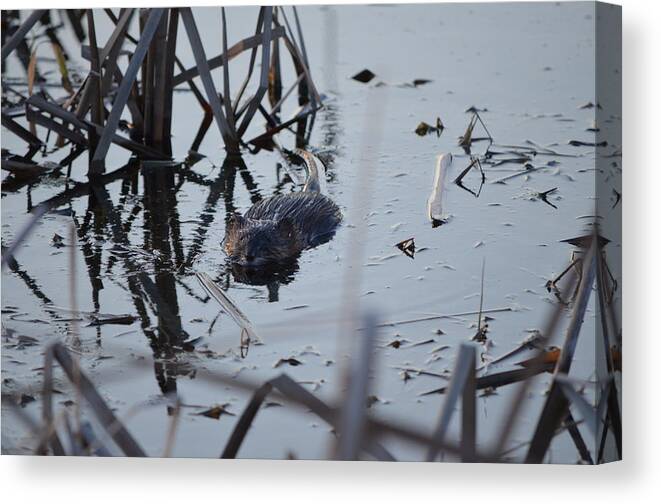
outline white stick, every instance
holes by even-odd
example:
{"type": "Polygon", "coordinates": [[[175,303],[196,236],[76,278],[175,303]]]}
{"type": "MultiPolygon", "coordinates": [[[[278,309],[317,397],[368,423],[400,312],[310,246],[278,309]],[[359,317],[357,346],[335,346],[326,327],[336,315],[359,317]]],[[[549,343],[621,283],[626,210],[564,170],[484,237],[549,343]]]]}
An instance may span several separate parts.
{"type": "Polygon", "coordinates": [[[444,153],[437,156],[437,161],[432,191],[429,197],[427,204],[428,218],[433,223],[441,224],[445,219],[442,210],[442,199],[445,179],[450,167],[452,163],[452,155],[449,153],[444,153]]]}

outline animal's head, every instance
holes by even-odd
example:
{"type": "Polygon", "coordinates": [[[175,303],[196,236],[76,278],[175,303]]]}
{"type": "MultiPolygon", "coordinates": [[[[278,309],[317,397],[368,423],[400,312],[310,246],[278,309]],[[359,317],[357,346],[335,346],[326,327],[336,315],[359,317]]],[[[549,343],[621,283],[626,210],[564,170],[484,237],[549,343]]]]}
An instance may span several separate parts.
{"type": "Polygon", "coordinates": [[[279,221],[248,219],[238,214],[234,214],[228,222],[224,244],[225,250],[232,262],[249,267],[259,267],[269,264],[282,262],[292,257],[296,253],[295,238],[295,230],[292,223],[289,219],[283,219],[279,221]]]}

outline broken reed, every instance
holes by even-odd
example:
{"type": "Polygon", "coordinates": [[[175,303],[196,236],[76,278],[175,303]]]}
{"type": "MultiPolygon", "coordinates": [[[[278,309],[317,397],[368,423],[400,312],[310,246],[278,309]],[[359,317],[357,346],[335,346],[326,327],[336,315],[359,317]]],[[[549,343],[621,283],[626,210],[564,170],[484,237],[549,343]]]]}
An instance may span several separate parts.
{"type": "MultiPolygon", "coordinates": [[[[66,12],[77,38],[89,41],[82,48],[82,56],[89,61],[89,71],[78,88],[73,90],[66,74],[66,64],[60,64],[63,86],[68,95],[62,102],[43,90],[31,93],[42,82],[37,68],[35,24],[41,22],[56,45],[56,57],[63,49],[56,37],[61,25],[53,27],[49,10],[34,10],[19,26],[16,11],[3,11],[3,37],[2,56],[3,62],[14,50],[23,62],[26,48],[33,47],[27,64],[29,99],[20,99],[12,110],[3,107],[2,124],[27,143],[29,151],[19,159],[28,166],[33,166],[32,156],[47,143],[37,136],[35,124],[57,134],[59,148],[69,144],[78,154],[85,150],[89,151],[89,177],[96,177],[105,171],[105,159],[111,144],[115,143],[143,159],[170,159],[172,152],[173,90],[185,83],[194,94],[205,116],[190,149],[196,152],[212,120],[216,122],[228,154],[238,155],[243,146],[250,144],[255,148],[270,147],[272,136],[296,124],[304,136],[308,118],[313,116],[321,104],[321,99],[312,80],[298,13],[293,6],[295,34],[283,7],[260,6],[254,34],[228,47],[226,13],[223,7],[221,26],[223,50],[219,56],[208,58],[191,8],[153,9],[120,9],[116,16],[111,9],[66,12]],[[246,51],[251,51],[247,75],[237,93],[231,91],[229,61],[246,51]],[[177,56],[181,23],[195,58],[195,66],[186,69],[177,56]],[[296,73],[296,80],[284,91],[281,68],[281,44],[289,55],[296,73]],[[287,121],[281,121],[282,104],[297,87],[300,111],[287,121]],[[258,114],[267,122],[266,132],[246,142],[244,135],[258,114]],[[96,28],[100,16],[106,16],[115,28],[104,44],[97,39],[96,28]],[[217,89],[210,72],[222,66],[222,93],[217,89]],[[253,75],[257,75],[258,87],[253,96],[244,96],[253,75]],[[128,32],[135,16],[138,20],[140,35],[136,39],[128,32]],[[15,119],[24,115],[31,126],[30,130],[23,128],[15,119]],[[130,113],[131,123],[121,120],[125,109],[130,113]],[[122,73],[120,61],[126,56],[128,65],[122,73]],[[259,72],[254,72],[259,52],[261,65],[259,72]],[[129,138],[116,132],[120,127],[129,133],[129,138]],[[198,76],[201,81],[204,94],[194,81],[198,76]],[[263,102],[267,95],[270,111],[263,102]]],[[[17,158],[13,163],[14,174],[20,170],[17,158]]],[[[69,58],[63,52],[58,61],[69,58]]]]}

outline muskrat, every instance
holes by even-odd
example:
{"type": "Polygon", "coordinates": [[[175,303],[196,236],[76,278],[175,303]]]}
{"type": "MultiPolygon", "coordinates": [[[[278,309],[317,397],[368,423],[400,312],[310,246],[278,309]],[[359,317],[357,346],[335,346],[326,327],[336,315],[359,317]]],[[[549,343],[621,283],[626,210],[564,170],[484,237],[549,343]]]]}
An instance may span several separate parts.
{"type": "Polygon", "coordinates": [[[307,173],[308,179],[302,192],[274,196],[255,203],[244,215],[234,214],[228,222],[224,241],[225,250],[231,261],[245,267],[254,268],[286,263],[297,257],[303,250],[315,247],[330,240],[342,219],[340,209],[330,198],[320,192],[323,181],[319,176],[317,164],[324,166],[314,156],[300,149],[295,153],[303,159],[307,173]]]}

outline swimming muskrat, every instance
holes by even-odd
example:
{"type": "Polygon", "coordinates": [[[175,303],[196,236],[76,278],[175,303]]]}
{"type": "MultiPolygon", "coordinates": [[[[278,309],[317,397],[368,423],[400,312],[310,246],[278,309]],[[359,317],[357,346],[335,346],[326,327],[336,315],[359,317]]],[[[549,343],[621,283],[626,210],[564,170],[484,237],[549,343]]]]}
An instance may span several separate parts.
{"type": "Polygon", "coordinates": [[[258,268],[276,264],[286,263],[297,257],[303,250],[315,247],[330,240],[342,219],[340,209],[330,198],[320,192],[324,179],[319,177],[318,164],[324,166],[311,154],[300,149],[295,153],[303,159],[307,173],[307,181],[302,192],[274,196],[257,202],[244,215],[234,214],[229,220],[224,241],[225,250],[231,261],[244,267],[258,268]]]}

